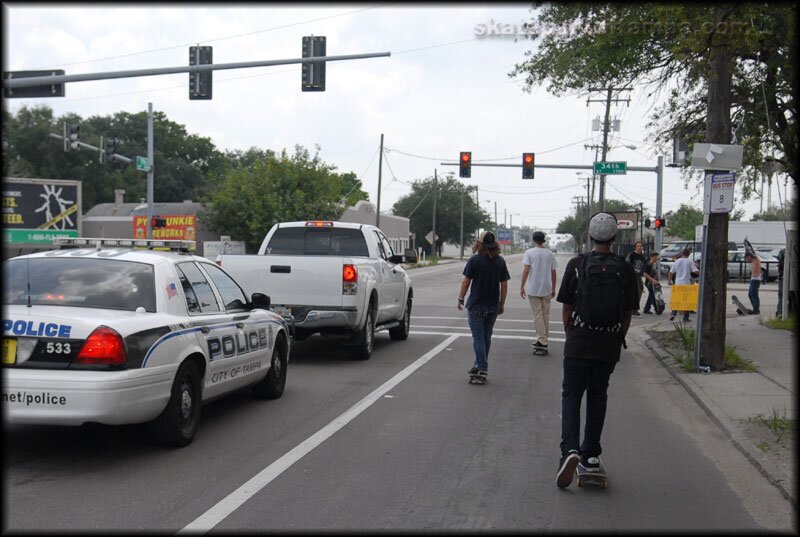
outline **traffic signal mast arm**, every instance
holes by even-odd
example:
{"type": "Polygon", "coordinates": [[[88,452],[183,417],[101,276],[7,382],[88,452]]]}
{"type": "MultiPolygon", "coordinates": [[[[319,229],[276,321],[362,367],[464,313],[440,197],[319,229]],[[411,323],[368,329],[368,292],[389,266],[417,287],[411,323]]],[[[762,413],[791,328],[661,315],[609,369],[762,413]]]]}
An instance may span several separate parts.
{"type": "Polygon", "coordinates": [[[320,57],[316,58],[302,58],[231,63],[227,64],[212,64],[159,68],[97,73],[90,73],[22,78],[4,78],[3,87],[8,89],[58,84],[72,82],[126,78],[181,73],[185,73],[232,69],[282,65],[301,63],[302,64],[384,57],[391,56],[390,52],[371,53],[320,57]]]}
{"type": "MultiPolygon", "coordinates": [[[[98,147],[82,142],[79,140],[73,140],[71,143],[77,144],[77,146],[99,152],[105,151],[105,148],[98,147]]],[[[126,163],[131,163],[132,159],[115,153],[108,156],[126,163]]],[[[58,139],[63,140],[66,138],[61,135],[50,133],[49,136],[58,139]]]]}

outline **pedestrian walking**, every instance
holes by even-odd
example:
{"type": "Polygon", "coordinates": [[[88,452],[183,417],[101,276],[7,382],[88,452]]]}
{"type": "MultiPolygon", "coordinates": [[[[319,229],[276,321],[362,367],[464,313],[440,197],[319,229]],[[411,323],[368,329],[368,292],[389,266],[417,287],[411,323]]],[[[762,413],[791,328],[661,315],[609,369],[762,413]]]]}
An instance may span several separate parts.
{"type": "Polygon", "coordinates": [[[638,289],[633,268],[624,258],[611,252],[611,246],[617,230],[617,220],[611,213],[599,212],[589,220],[589,234],[594,244],[592,252],[574,257],[568,262],[556,299],[563,304],[562,317],[566,335],[564,350],[562,391],[561,455],[556,480],[557,487],[568,487],[579,465],[588,472],[601,470],[601,439],[607,407],[609,379],[619,360],[624,339],[630,326],[632,313],[638,306],[638,289]],[[586,391],[586,415],[583,441],[580,440],[581,404],[586,391]]]}
{"type": "Polygon", "coordinates": [[[626,257],[626,261],[630,263],[634,269],[637,278],[638,292],[638,298],[637,307],[633,314],[635,316],[640,316],[639,306],[643,292],[643,273],[647,260],[643,253],[643,243],[640,241],[636,241],[634,245],[634,250],[629,253],[626,257]]]}
{"type": "Polygon", "coordinates": [[[485,378],[488,372],[488,360],[493,329],[497,316],[503,314],[507,293],[507,283],[510,277],[505,260],[499,253],[499,246],[492,231],[485,231],[474,245],[475,254],[467,262],[463,272],[464,278],[461,284],[458,296],[458,309],[462,310],[465,306],[468,311],[468,322],[472,335],[475,358],[473,366],[469,371],[470,375],[479,374],[485,378]],[[465,305],[467,290],[470,294],[465,305]]]}
{"type": "Polygon", "coordinates": [[[656,314],[660,315],[662,311],[657,301],[656,294],[660,287],[659,276],[659,265],[658,260],[659,256],[659,252],[651,252],[649,261],[643,269],[643,273],[645,280],[644,284],[648,291],[648,297],[642,312],[645,314],[652,314],[651,307],[656,314]]]}
{"type": "MultiPolygon", "coordinates": [[[[681,253],[681,257],[674,262],[668,274],[668,281],[669,285],[676,284],[692,284],[692,277],[697,277],[694,275],[699,275],[699,270],[694,261],[688,258],[691,252],[688,248],[684,248],[681,253]]],[[[689,322],[690,318],[690,311],[683,311],[683,322],[689,322]]],[[[671,313],[669,320],[673,321],[678,312],[674,310],[671,313]]]]}
{"type": "Polygon", "coordinates": [[[537,338],[531,345],[536,353],[546,354],[548,349],[551,298],[555,298],[557,274],[557,262],[555,256],[545,245],[545,234],[541,231],[537,231],[532,234],[532,239],[535,245],[524,252],[522,260],[523,266],[520,287],[520,295],[523,299],[527,298],[533,315],[537,338]]]}
{"type": "Polygon", "coordinates": [[[752,309],[747,313],[754,314],[760,314],[760,303],[759,290],[762,280],[761,262],[758,256],[752,252],[746,252],[744,258],[746,263],[751,263],[751,277],[748,292],[748,297],[751,303],[752,309]]]}

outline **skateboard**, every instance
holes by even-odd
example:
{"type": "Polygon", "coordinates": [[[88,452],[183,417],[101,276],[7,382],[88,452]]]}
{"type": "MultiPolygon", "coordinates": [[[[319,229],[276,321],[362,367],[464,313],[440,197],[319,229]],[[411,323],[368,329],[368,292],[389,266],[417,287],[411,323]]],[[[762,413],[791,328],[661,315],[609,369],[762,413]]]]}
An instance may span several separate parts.
{"type": "Polygon", "coordinates": [[[734,295],[732,295],[732,303],[737,306],[737,314],[742,315],[750,314],[751,313],[749,309],[743,305],[741,301],[734,295]]]}
{"type": "Polygon", "coordinates": [[[602,461],[597,471],[591,471],[586,469],[580,462],[576,468],[576,479],[578,487],[589,486],[597,486],[606,489],[608,484],[608,479],[602,461]]]}
{"type": "Polygon", "coordinates": [[[659,283],[654,286],[655,306],[655,310],[656,314],[661,315],[665,311],[666,305],[663,296],[661,286],[659,283]]]}
{"type": "Polygon", "coordinates": [[[469,384],[485,384],[487,381],[487,377],[486,373],[482,373],[469,373],[469,384]]]}
{"type": "Polygon", "coordinates": [[[545,356],[549,354],[549,352],[548,348],[544,347],[532,347],[533,349],[533,353],[534,355],[545,356]]]}

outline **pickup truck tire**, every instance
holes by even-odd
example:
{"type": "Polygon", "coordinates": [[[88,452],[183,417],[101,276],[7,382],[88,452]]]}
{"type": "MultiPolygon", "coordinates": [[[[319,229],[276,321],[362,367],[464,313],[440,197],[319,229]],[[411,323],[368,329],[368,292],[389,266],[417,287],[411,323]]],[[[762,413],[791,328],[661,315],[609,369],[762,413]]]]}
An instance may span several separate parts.
{"type": "Polygon", "coordinates": [[[150,434],[154,441],[159,444],[180,447],[188,445],[193,439],[199,426],[202,402],[200,374],[198,366],[193,360],[189,359],[181,364],[176,374],[171,391],[171,396],[164,411],[150,425],[150,434]]]}
{"type": "Polygon", "coordinates": [[[288,358],[288,346],[286,341],[283,336],[278,336],[272,356],[271,361],[271,366],[265,377],[259,382],[253,386],[253,393],[258,397],[269,399],[276,399],[281,397],[285,387],[287,372],[288,358]]]}
{"type": "Polygon", "coordinates": [[[407,301],[403,316],[400,322],[400,325],[389,330],[390,339],[395,340],[407,340],[410,330],[410,321],[412,301],[410,296],[407,301]]]}
{"type": "Polygon", "coordinates": [[[369,359],[372,353],[374,345],[374,332],[375,326],[374,315],[374,311],[371,307],[367,312],[365,324],[356,336],[357,343],[350,349],[350,354],[352,358],[359,360],[365,360],[369,359]]]}

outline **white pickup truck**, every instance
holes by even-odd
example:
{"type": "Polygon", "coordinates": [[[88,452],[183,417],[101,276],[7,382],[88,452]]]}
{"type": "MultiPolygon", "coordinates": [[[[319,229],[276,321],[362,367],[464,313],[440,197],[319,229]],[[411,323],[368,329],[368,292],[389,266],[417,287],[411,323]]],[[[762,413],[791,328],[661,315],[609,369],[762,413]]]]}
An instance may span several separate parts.
{"type": "Polygon", "coordinates": [[[274,224],[264,239],[257,255],[219,255],[216,263],[237,280],[247,293],[267,289],[271,300],[271,310],[281,315],[288,321],[294,339],[302,340],[315,333],[338,338],[350,346],[350,354],[357,359],[368,359],[372,354],[375,331],[388,330],[392,340],[404,340],[408,337],[413,294],[411,280],[400,263],[416,263],[416,251],[409,249],[402,255],[395,255],[388,240],[380,229],[371,225],[330,221],[299,221],[274,224]]]}

